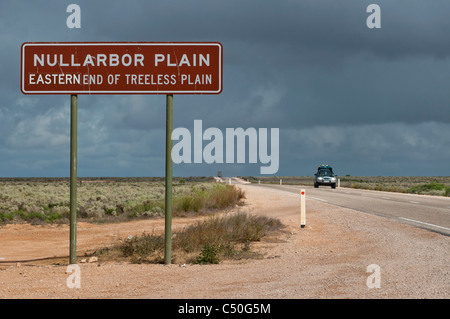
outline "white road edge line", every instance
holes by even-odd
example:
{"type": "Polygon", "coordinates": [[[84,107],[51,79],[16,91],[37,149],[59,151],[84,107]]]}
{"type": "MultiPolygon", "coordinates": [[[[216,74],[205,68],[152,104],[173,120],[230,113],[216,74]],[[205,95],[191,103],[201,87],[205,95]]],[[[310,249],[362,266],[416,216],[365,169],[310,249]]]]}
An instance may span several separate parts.
{"type": "MultiPolygon", "coordinates": [[[[294,197],[299,197],[299,194],[293,193],[294,192],[289,192],[284,190],[274,189],[270,189],[276,192],[281,192],[286,194],[287,195],[296,196],[294,197]]],[[[306,195],[306,199],[312,199],[324,202],[329,202],[326,200],[322,199],[306,195]]]]}
{"type": "Polygon", "coordinates": [[[432,224],[419,221],[406,218],[400,217],[398,217],[399,219],[406,220],[408,221],[417,223],[422,224],[429,226],[430,226],[443,229],[450,231],[450,228],[445,227],[432,224]]]}
{"type": "Polygon", "coordinates": [[[326,200],[322,199],[310,196],[307,197],[307,198],[316,200],[324,202],[329,202],[326,200]]]}

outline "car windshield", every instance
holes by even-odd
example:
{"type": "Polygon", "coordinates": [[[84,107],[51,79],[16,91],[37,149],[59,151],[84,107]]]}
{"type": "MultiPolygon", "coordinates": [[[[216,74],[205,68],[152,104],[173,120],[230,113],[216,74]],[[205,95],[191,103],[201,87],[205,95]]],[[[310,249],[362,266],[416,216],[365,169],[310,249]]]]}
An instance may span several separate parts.
{"type": "Polygon", "coordinates": [[[320,170],[318,173],[319,176],[334,176],[334,174],[329,170],[320,170]]]}

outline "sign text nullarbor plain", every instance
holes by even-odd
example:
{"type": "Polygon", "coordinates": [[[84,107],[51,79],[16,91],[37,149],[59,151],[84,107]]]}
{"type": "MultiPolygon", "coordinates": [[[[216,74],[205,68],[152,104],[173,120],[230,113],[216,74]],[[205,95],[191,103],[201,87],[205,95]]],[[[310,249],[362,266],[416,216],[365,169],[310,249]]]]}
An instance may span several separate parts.
{"type": "MultiPolygon", "coordinates": [[[[57,65],[61,67],[70,66],[75,67],[84,66],[106,66],[114,67],[121,66],[127,67],[132,66],[144,66],[144,54],[133,54],[135,55],[125,54],[121,55],[117,54],[100,54],[94,55],[88,54],[82,59],[83,63],[79,63],[80,59],[75,54],[71,54],[70,58],[62,54],[34,54],[33,60],[33,64],[35,67],[39,66],[43,67],[47,65],[53,67],[57,65]]],[[[167,67],[187,66],[210,66],[210,54],[205,55],[193,53],[191,55],[183,54],[179,60],[179,62],[177,57],[171,57],[171,54],[154,54],[154,67],[164,63],[167,67]]]]}

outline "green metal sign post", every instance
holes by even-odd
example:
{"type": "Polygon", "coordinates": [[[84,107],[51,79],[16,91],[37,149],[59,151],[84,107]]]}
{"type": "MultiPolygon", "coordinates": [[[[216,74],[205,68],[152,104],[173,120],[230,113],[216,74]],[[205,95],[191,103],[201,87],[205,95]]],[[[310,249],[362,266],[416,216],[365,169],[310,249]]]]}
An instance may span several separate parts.
{"type": "MultiPolygon", "coordinates": [[[[173,129],[173,94],[166,95],[166,151],[165,174],[165,265],[171,265],[172,227],[172,180],[173,178],[171,153],[172,149],[172,141],[171,136],[173,129]]],[[[69,264],[76,264],[76,250],[77,206],[77,121],[78,99],[77,95],[71,95],[71,120],[70,143],[70,251],[69,264]]]]}
{"type": "Polygon", "coordinates": [[[171,155],[172,147],[172,141],[171,136],[173,129],[173,94],[166,95],[166,152],[165,175],[165,261],[165,265],[171,265],[171,254],[172,220],[172,159],[171,155]]]}
{"type": "Polygon", "coordinates": [[[71,95],[71,119],[70,142],[70,260],[70,264],[76,264],[76,235],[77,203],[77,121],[78,99],[77,95],[71,95]]]}

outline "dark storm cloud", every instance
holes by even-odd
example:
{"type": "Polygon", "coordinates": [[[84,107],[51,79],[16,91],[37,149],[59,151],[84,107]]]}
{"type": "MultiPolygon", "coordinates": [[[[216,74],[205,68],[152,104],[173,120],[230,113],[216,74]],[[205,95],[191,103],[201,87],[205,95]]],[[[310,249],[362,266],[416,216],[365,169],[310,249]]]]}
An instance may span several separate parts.
{"type": "Polygon", "coordinates": [[[357,175],[409,175],[413,176],[422,175],[433,175],[448,176],[448,170],[445,166],[443,160],[450,158],[450,125],[439,123],[429,122],[418,124],[406,124],[402,123],[341,126],[319,126],[312,128],[288,129],[283,132],[282,141],[284,154],[280,154],[281,159],[291,159],[283,163],[285,171],[300,172],[307,166],[312,173],[316,164],[326,163],[336,167],[337,173],[342,176],[346,174],[357,175]],[[295,148],[289,147],[296,144],[295,148]]]}
{"type": "MultiPolygon", "coordinates": [[[[82,29],[70,30],[65,27],[65,1],[35,2],[29,4],[8,2],[2,17],[4,26],[19,37],[13,37],[9,32],[4,34],[7,53],[13,51],[24,41],[218,41],[224,45],[225,77],[224,93],[218,99],[228,110],[241,109],[253,114],[259,114],[251,124],[258,125],[267,117],[288,123],[294,118],[303,118],[302,125],[321,124],[315,120],[315,109],[328,112],[334,120],[352,123],[394,121],[450,121],[446,110],[449,93],[441,83],[448,81],[449,67],[446,57],[450,51],[448,41],[443,41],[450,30],[447,14],[450,4],[444,1],[430,3],[423,1],[377,1],[382,9],[382,30],[371,30],[366,27],[366,8],[370,1],[280,1],[275,4],[271,1],[233,1],[215,2],[198,0],[194,1],[115,1],[105,2],[79,1],[82,11],[82,29]],[[262,110],[258,103],[268,98],[264,90],[280,96],[272,106],[268,105],[262,110]],[[14,24],[22,26],[12,30],[14,24]],[[265,111],[267,115],[262,117],[261,111],[265,111]]],[[[2,57],[7,76],[0,76],[1,86],[12,88],[18,82],[18,73],[14,72],[19,59],[18,54],[2,57]]],[[[184,103],[203,105],[202,98],[182,98],[184,103]]]]}
{"type": "Polygon", "coordinates": [[[223,125],[235,122],[234,112],[244,113],[248,125],[261,126],[269,117],[276,126],[312,125],[337,123],[350,124],[394,122],[398,121],[412,123],[427,121],[449,122],[448,102],[450,93],[443,84],[449,80],[449,42],[444,40],[450,28],[446,13],[450,5],[444,1],[430,3],[423,1],[379,1],[382,11],[382,30],[370,30],[365,26],[367,1],[280,1],[275,5],[269,1],[230,1],[215,3],[207,1],[135,2],[127,7],[127,15],[120,8],[125,6],[117,2],[110,6],[86,7],[91,12],[85,22],[96,26],[95,31],[99,37],[112,40],[155,41],[198,41],[209,40],[220,41],[224,45],[225,75],[224,93],[217,99],[222,107],[218,109],[200,102],[203,98],[180,98],[189,106],[180,111],[182,118],[190,119],[192,107],[215,124],[218,111],[223,125]],[[318,112],[329,114],[326,118],[317,117],[318,112]],[[99,16],[104,17],[101,24],[95,19],[99,16]]]}
{"type": "MultiPolygon", "coordinates": [[[[391,174],[406,154],[417,168],[428,169],[427,159],[450,160],[450,153],[435,151],[448,146],[450,118],[449,104],[450,98],[450,40],[449,1],[401,0],[308,0],[296,1],[242,0],[216,1],[204,0],[182,1],[0,1],[0,152],[0,175],[67,175],[68,130],[69,100],[67,96],[25,96],[20,91],[20,46],[25,41],[219,41],[224,46],[224,86],[222,95],[174,96],[174,127],[192,128],[194,119],[202,119],[205,127],[278,127],[283,138],[280,142],[280,174],[309,174],[309,168],[298,171],[299,162],[306,167],[315,166],[317,161],[327,161],[318,152],[330,149],[342,167],[363,167],[372,159],[382,161],[376,174],[391,174]],[[82,29],[67,29],[66,24],[66,8],[69,3],[79,3],[82,14],[82,29]],[[382,29],[368,29],[366,25],[366,8],[372,2],[381,6],[382,29]]],[[[85,96],[79,95],[79,151],[81,175],[163,175],[165,112],[165,96],[85,96]]],[[[257,172],[259,166],[243,166],[188,165],[174,167],[175,172],[182,175],[213,174],[220,168],[236,175],[257,172]]]]}
{"type": "Polygon", "coordinates": [[[98,2],[86,2],[85,7],[87,14],[84,24],[88,27],[92,25],[96,34],[116,40],[125,39],[135,41],[167,41],[168,37],[174,41],[190,41],[192,38],[250,44],[257,43],[272,47],[285,44],[284,49],[295,49],[304,48],[315,51],[327,51],[334,54],[338,51],[348,52],[371,51],[384,56],[396,56],[420,54],[436,56],[447,56],[449,45],[442,40],[450,30],[447,14],[450,8],[448,1],[375,1],[382,7],[382,30],[369,30],[365,24],[367,16],[366,7],[374,1],[342,1],[323,0],[285,1],[240,1],[234,0],[218,2],[201,0],[199,1],[135,1],[125,4],[120,1],[99,4],[98,2]]]}

